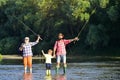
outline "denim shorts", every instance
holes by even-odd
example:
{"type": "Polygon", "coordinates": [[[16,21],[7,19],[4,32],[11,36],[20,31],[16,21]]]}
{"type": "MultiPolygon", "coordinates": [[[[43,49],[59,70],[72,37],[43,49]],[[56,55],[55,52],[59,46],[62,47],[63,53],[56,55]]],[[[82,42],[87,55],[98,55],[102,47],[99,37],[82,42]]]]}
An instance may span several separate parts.
{"type": "Polygon", "coordinates": [[[60,63],[62,61],[64,63],[66,63],[66,55],[57,55],[57,63],[60,63]]]}
{"type": "Polygon", "coordinates": [[[52,64],[50,63],[46,63],[46,69],[51,69],[52,64]]]}

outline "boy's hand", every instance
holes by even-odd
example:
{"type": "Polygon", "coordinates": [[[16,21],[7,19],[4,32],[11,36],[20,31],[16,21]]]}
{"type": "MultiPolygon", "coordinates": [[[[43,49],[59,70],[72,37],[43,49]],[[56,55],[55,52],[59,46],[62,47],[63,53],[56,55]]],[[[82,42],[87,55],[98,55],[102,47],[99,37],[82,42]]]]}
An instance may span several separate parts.
{"type": "Polygon", "coordinates": [[[41,50],[42,53],[45,53],[43,52],[45,51],[41,50]]]}

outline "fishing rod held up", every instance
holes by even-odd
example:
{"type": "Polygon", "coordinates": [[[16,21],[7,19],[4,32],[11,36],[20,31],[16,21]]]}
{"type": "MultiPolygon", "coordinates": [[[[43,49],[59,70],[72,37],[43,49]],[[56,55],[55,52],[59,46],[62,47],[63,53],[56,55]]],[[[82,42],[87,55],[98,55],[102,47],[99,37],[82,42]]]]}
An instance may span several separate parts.
{"type": "Polygon", "coordinates": [[[30,30],[28,31],[31,31],[35,36],[39,36],[41,41],[42,40],[43,40],[40,36],[40,35],[36,33],[28,26],[22,21],[20,20],[15,16],[12,17],[14,17],[22,24],[30,30]]]}
{"type": "Polygon", "coordinates": [[[40,36],[39,34],[40,40],[43,40],[40,36]]]}
{"type": "MultiPolygon", "coordinates": [[[[82,28],[79,32],[77,36],[78,38],[80,36],[83,30],[84,30],[90,19],[90,18],[85,22],[85,23],[82,28]]],[[[90,17],[94,14],[96,10],[96,6],[92,11],[90,15],[90,17]]],[[[75,42],[74,41],[74,43],[75,43],[75,42]]]]}
{"type": "Polygon", "coordinates": [[[13,16],[9,15],[6,11],[5,13],[10,21],[9,16],[10,16],[16,19],[23,25],[29,29],[35,36],[38,36],[39,35],[41,41],[42,40],[43,40],[40,36],[39,34],[36,33],[28,26],[22,21],[18,19],[15,15],[11,15],[13,16]]]}

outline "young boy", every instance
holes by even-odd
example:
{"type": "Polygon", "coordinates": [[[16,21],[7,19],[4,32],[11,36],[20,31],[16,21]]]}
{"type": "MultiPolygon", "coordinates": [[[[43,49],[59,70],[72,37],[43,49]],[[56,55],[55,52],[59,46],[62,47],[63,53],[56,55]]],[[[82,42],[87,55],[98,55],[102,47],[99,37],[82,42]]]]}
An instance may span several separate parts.
{"type": "Polygon", "coordinates": [[[66,59],[66,45],[74,41],[80,40],[78,38],[78,37],[73,38],[75,39],[67,39],[69,40],[64,39],[64,35],[61,33],[58,34],[58,39],[55,43],[54,48],[54,56],[56,53],[57,59],[56,73],[58,74],[58,71],[60,67],[60,62],[62,59],[64,66],[63,65],[64,75],[66,72],[66,66],[67,68],[66,59]]]}
{"type": "Polygon", "coordinates": [[[24,70],[25,74],[27,71],[27,67],[29,67],[30,71],[31,74],[32,72],[32,57],[33,55],[32,50],[32,46],[36,45],[39,41],[40,40],[40,36],[38,34],[38,37],[36,41],[34,42],[30,42],[30,41],[29,37],[25,37],[24,42],[25,43],[22,43],[19,49],[21,51],[23,51],[23,58],[24,70]]]}
{"type": "Polygon", "coordinates": [[[46,66],[46,74],[47,76],[51,75],[51,63],[52,65],[51,59],[55,57],[56,56],[52,56],[53,51],[50,49],[48,50],[48,54],[45,54],[43,50],[42,49],[42,53],[45,57],[46,61],[45,60],[46,66]]]}

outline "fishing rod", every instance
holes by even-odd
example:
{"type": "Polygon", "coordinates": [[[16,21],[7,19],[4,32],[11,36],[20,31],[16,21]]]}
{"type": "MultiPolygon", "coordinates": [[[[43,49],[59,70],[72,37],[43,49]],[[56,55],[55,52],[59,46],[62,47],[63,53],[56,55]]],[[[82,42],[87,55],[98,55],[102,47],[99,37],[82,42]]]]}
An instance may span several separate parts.
{"type": "MultiPolygon", "coordinates": [[[[78,38],[80,36],[83,30],[84,30],[90,19],[90,18],[85,22],[85,23],[82,28],[79,32],[77,36],[78,38]]],[[[93,9],[90,15],[90,17],[94,14],[96,10],[96,6],[94,10],[93,9]]],[[[74,41],[74,43],[75,43],[75,42],[74,41]]]]}
{"type": "MultiPolygon", "coordinates": [[[[29,31],[30,31],[36,36],[37,36],[39,35],[35,32],[28,26],[22,21],[20,20],[15,16],[12,16],[15,18],[22,24],[26,27],[27,27],[29,31]]],[[[41,38],[40,36],[40,40],[44,40],[41,38]]]]}

